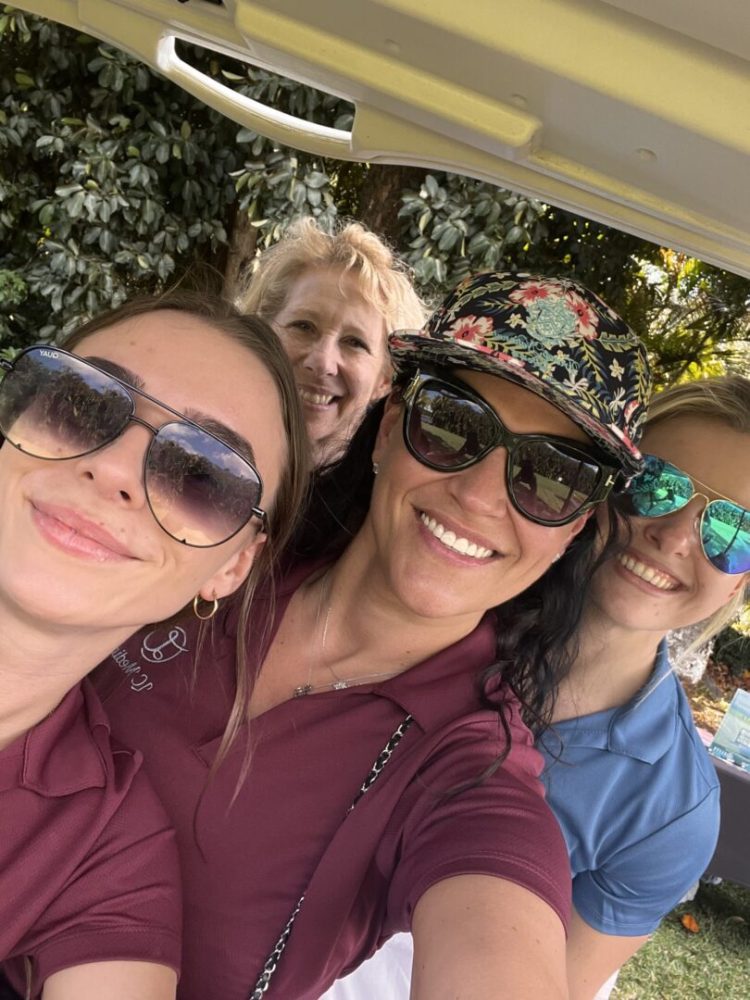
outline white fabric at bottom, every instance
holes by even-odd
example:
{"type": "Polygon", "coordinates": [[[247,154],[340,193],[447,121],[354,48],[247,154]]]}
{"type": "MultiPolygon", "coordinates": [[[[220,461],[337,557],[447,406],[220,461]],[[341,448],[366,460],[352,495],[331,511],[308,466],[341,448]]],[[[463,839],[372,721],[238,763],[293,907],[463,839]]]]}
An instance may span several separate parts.
{"type": "Polygon", "coordinates": [[[620,970],[618,969],[602,986],[595,996],[594,1000],[609,1000],[612,991],[616,983],[620,970]]]}
{"type": "Polygon", "coordinates": [[[375,955],[346,977],[335,982],[331,988],[322,995],[321,1000],[395,1000],[408,1000],[410,992],[411,971],[413,954],[411,933],[400,933],[392,937],[375,955]]]}

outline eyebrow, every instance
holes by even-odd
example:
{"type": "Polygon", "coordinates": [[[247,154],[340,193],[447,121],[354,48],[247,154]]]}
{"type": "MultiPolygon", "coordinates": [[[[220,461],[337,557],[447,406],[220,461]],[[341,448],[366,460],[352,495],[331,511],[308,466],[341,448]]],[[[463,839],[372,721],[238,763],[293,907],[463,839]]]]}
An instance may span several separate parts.
{"type": "Polygon", "coordinates": [[[189,409],[183,414],[186,418],[201,426],[201,428],[217,437],[234,449],[254,465],[256,461],[254,451],[248,440],[221,422],[199,410],[189,409]]]}
{"type": "MultiPolygon", "coordinates": [[[[290,310],[292,319],[300,319],[317,324],[321,324],[321,312],[313,307],[306,304],[301,304],[300,306],[290,310]]],[[[358,321],[351,321],[343,326],[344,332],[353,331],[365,337],[368,335],[369,325],[358,321]]],[[[383,323],[387,325],[384,317],[381,316],[383,323]]],[[[379,335],[373,335],[374,339],[378,339],[379,335]]]]}
{"type": "Polygon", "coordinates": [[[96,356],[87,356],[82,359],[89,362],[104,371],[123,381],[135,389],[143,392],[145,383],[139,376],[130,370],[122,366],[107,359],[96,356]]]}
{"type": "MultiPolygon", "coordinates": [[[[249,441],[220,421],[202,411],[190,408],[183,412],[177,411],[153,397],[148,397],[174,413],[178,413],[218,438],[235,450],[252,464],[256,464],[255,453],[249,441]]],[[[104,371],[123,381],[134,389],[148,396],[145,390],[145,383],[143,379],[129,369],[109,360],[95,356],[91,356],[84,359],[104,371]]]]}

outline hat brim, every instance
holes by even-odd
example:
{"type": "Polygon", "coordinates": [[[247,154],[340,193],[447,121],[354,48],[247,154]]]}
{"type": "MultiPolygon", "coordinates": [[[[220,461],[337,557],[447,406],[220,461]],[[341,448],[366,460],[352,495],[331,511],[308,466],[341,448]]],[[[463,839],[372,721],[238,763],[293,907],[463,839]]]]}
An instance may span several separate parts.
{"type": "Polygon", "coordinates": [[[629,477],[642,471],[643,459],[638,448],[623,437],[620,431],[595,419],[589,412],[578,406],[573,398],[553,381],[545,381],[511,357],[501,358],[472,342],[456,339],[441,341],[424,336],[420,330],[398,330],[389,335],[389,351],[394,368],[398,371],[426,363],[452,368],[464,368],[505,378],[527,389],[549,402],[564,413],[620,465],[629,477]]]}

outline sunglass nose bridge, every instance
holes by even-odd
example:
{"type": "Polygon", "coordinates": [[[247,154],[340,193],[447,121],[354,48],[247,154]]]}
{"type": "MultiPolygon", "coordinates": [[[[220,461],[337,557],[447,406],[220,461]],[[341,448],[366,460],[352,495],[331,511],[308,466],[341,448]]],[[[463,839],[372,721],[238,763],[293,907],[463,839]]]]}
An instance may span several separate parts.
{"type": "Polygon", "coordinates": [[[134,423],[139,425],[147,429],[153,437],[156,437],[158,430],[155,426],[133,413],[130,416],[128,422],[121,433],[123,433],[129,424],[134,423]]]}
{"type": "Polygon", "coordinates": [[[683,505],[672,511],[667,512],[668,515],[682,512],[687,510],[693,505],[693,513],[696,521],[700,520],[704,512],[713,500],[705,494],[697,490],[693,487],[693,493],[683,505]],[[702,500],[705,502],[698,506],[693,503],[697,500],[702,500]]]}

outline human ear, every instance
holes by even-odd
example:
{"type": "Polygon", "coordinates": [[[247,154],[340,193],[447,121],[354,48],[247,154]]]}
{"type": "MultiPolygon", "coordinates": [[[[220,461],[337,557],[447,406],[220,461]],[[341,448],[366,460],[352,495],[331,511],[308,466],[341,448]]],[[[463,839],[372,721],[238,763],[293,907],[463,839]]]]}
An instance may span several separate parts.
{"type": "Polygon", "coordinates": [[[380,399],[388,393],[392,385],[393,374],[393,370],[389,362],[385,366],[378,381],[375,386],[371,398],[371,403],[380,399]]]}
{"type": "Polygon", "coordinates": [[[575,537],[583,530],[592,514],[594,513],[593,509],[589,509],[587,512],[567,526],[570,530],[568,542],[572,540],[575,537]]]}
{"type": "Polygon", "coordinates": [[[200,587],[199,594],[204,600],[211,601],[225,597],[237,590],[246,579],[256,559],[267,540],[267,535],[259,531],[252,540],[232,555],[216,573],[200,587]]]}

